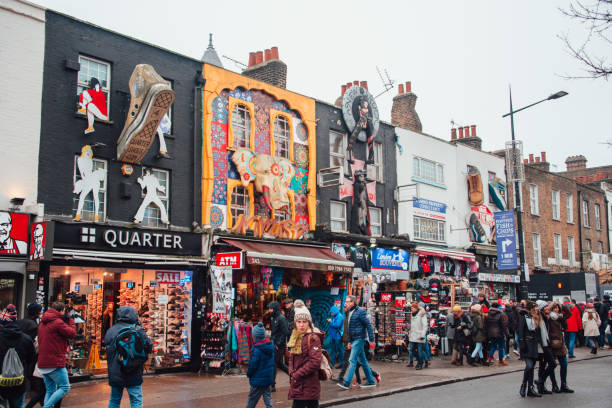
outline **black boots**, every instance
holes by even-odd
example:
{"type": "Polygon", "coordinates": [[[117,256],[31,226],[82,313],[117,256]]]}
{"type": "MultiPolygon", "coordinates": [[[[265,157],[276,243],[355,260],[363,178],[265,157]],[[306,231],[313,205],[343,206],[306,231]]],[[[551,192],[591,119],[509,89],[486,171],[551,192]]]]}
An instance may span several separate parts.
{"type": "Polygon", "coordinates": [[[597,348],[592,348],[590,353],[593,354],[597,354],[597,348]]]}
{"type": "Polygon", "coordinates": [[[527,396],[532,397],[542,397],[542,395],[536,391],[533,385],[531,385],[528,387],[527,396]]]}
{"type": "Polygon", "coordinates": [[[570,389],[567,385],[566,383],[563,383],[562,382],[560,391],[563,393],[574,393],[574,390],[570,389]]]}
{"type": "Polygon", "coordinates": [[[538,382],[536,382],[538,393],[543,395],[546,394],[552,394],[552,392],[550,390],[546,389],[544,381],[540,382],[539,380],[538,382]]]}
{"type": "Polygon", "coordinates": [[[552,377],[551,376],[552,388],[552,392],[555,393],[561,393],[561,391],[558,386],[556,380],[556,378],[552,377]]]}
{"type": "Polygon", "coordinates": [[[520,396],[524,398],[526,395],[526,391],[527,385],[526,383],[522,383],[521,387],[519,392],[520,396]]]}
{"type": "Polygon", "coordinates": [[[474,367],[478,366],[475,363],[475,358],[472,358],[469,354],[467,357],[467,361],[470,366],[474,367]]]}

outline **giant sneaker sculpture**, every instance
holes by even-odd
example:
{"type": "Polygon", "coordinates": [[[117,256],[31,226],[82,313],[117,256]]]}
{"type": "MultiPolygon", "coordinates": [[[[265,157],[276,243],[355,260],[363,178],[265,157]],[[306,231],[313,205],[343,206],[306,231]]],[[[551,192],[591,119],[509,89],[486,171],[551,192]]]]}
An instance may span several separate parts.
{"type": "Polygon", "coordinates": [[[156,72],[152,66],[145,64],[140,64],[135,67],[130,79],[129,84],[131,96],[130,106],[125,124],[117,144],[117,157],[121,161],[139,164],[148,151],[156,135],[159,124],[173,102],[175,95],[169,84],[156,72]]]}

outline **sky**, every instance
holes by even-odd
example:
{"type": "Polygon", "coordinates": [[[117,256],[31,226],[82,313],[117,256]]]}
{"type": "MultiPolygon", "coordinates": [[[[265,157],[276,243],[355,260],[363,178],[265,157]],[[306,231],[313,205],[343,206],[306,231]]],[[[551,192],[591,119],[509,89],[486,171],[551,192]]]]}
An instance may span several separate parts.
{"type": "MultiPolygon", "coordinates": [[[[611,83],[603,79],[566,79],[567,76],[584,76],[582,66],[569,55],[559,35],[566,34],[578,44],[586,38],[585,28],[558,11],[568,6],[570,0],[534,0],[340,1],[268,1],[212,1],[163,0],[90,2],[67,0],[30,0],[43,6],[199,60],[208,44],[208,34],[213,33],[213,43],[226,69],[240,72],[242,68],[222,55],[248,64],[248,53],[278,46],[281,60],[288,64],[287,89],[333,104],[340,93],[341,84],[356,80],[367,81],[371,94],[376,95],[385,90],[376,68],[387,71],[395,87],[376,99],[381,119],[389,122],[393,96],[397,95],[397,84],[412,81],[412,91],[418,96],[416,108],[426,133],[446,140],[450,139],[451,120],[458,126],[476,125],[486,151],[500,149],[511,138],[509,118],[501,118],[509,109],[509,89],[511,85],[515,109],[543,99],[560,90],[568,92],[568,96],[540,104],[515,115],[515,137],[523,141],[525,157],[545,151],[552,171],[565,171],[565,158],[578,154],[586,155],[589,167],[611,164],[612,148],[602,143],[612,139],[611,83]]],[[[595,51],[604,56],[612,54],[612,45],[595,44],[595,51]]]]}

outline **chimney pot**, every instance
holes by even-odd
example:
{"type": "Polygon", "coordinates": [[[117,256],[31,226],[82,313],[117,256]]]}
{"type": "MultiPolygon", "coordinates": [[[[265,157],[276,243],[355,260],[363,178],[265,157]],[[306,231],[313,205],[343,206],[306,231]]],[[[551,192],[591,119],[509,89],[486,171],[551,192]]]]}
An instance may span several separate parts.
{"type": "Polygon", "coordinates": [[[353,84],[350,82],[346,84],[347,88],[348,90],[351,86],[352,87],[353,84]]]}
{"type": "Polygon", "coordinates": [[[343,97],[345,93],[347,88],[347,85],[342,85],[341,88],[341,94],[343,97]]]}
{"type": "Polygon", "coordinates": [[[457,138],[457,132],[456,128],[452,128],[451,131],[451,140],[456,140],[457,138]]]}
{"type": "Polygon", "coordinates": [[[543,162],[547,162],[546,157],[546,152],[544,151],[542,152],[541,153],[541,161],[543,162]]]}
{"type": "Polygon", "coordinates": [[[538,163],[540,162],[540,157],[535,157],[535,162],[538,163]]]}
{"type": "Polygon", "coordinates": [[[528,159],[524,159],[524,164],[528,164],[528,159]]]}
{"type": "Polygon", "coordinates": [[[460,139],[464,138],[464,129],[463,127],[459,127],[458,130],[459,130],[459,134],[458,138],[460,139]]]}
{"type": "Polygon", "coordinates": [[[280,59],[279,58],[279,54],[278,47],[274,46],[275,47],[271,47],[271,59],[276,60],[280,59]]]}
{"type": "Polygon", "coordinates": [[[471,137],[476,137],[476,125],[471,125],[471,137]]]}
{"type": "Polygon", "coordinates": [[[354,86],[359,86],[359,81],[358,80],[354,80],[353,83],[354,86]]]}
{"type": "Polygon", "coordinates": [[[258,64],[262,63],[263,61],[263,51],[258,51],[256,54],[256,59],[255,63],[258,64]]]}
{"type": "Polygon", "coordinates": [[[405,92],[407,93],[411,93],[412,92],[411,89],[411,82],[409,81],[408,80],[405,84],[405,90],[406,88],[405,92]]]}
{"type": "Polygon", "coordinates": [[[265,49],[265,61],[269,61],[271,58],[271,50],[269,49],[265,49]]]}
{"type": "Polygon", "coordinates": [[[248,66],[250,67],[254,65],[256,65],[256,53],[254,52],[250,52],[249,55],[249,61],[248,66]]]}
{"type": "Polygon", "coordinates": [[[362,81],[361,80],[360,85],[363,89],[368,90],[368,88],[367,81],[362,81]]]}
{"type": "Polygon", "coordinates": [[[464,138],[468,138],[470,137],[469,126],[465,126],[464,128],[463,126],[464,132],[464,138]]]}
{"type": "Polygon", "coordinates": [[[404,84],[399,84],[398,87],[398,94],[400,94],[400,95],[404,93],[404,84]]]}
{"type": "Polygon", "coordinates": [[[534,154],[529,154],[529,163],[534,163],[534,154]]]}

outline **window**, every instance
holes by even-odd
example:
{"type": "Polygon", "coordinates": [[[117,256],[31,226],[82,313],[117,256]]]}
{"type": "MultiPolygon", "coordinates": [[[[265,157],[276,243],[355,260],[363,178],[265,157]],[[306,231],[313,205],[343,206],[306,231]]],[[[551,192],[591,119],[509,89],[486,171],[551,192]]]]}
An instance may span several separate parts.
{"type": "Polygon", "coordinates": [[[382,236],[382,229],[381,208],[369,207],[371,236],[382,236]]]}
{"type": "MultiPolygon", "coordinates": [[[[168,207],[170,193],[169,188],[169,171],[142,167],[142,177],[147,176],[146,172],[149,172],[157,181],[158,186],[155,192],[164,208],[162,210],[156,203],[150,202],[145,209],[143,218],[142,219],[142,226],[159,227],[165,226],[168,222],[169,206],[168,207]]],[[[148,191],[151,186],[147,186],[146,192],[143,188],[142,191],[142,197],[153,194],[153,191],[148,191]]]]}
{"type": "Polygon", "coordinates": [[[603,254],[604,250],[603,252],[603,243],[602,241],[598,241],[598,251],[596,251],[600,254],[603,254]]]}
{"type": "Polygon", "coordinates": [[[552,216],[553,220],[560,220],[560,191],[554,190],[552,190],[552,216]]]}
{"type": "Polygon", "coordinates": [[[383,145],[380,143],[373,143],[374,157],[374,163],[370,164],[367,164],[367,177],[371,179],[379,182],[383,182],[383,155],[382,153],[383,149],[383,145]]]}
{"type": "Polygon", "coordinates": [[[530,197],[530,211],[532,215],[539,215],[538,196],[538,189],[537,185],[529,185],[530,197]]]}
{"type": "Polygon", "coordinates": [[[533,234],[532,235],[533,246],[534,258],[534,265],[537,266],[542,266],[541,255],[540,234],[536,233],[535,233],[533,234]]]}
{"type": "Polygon", "coordinates": [[[415,239],[420,239],[434,241],[438,241],[442,242],[445,241],[445,223],[437,220],[420,217],[413,217],[414,223],[414,235],[415,239]]]}
{"type": "Polygon", "coordinates": [[[589,221],[589,217],[588,202],[585,200],[584,199],[582,203],[583,215],[583,226],[586,227],[590,227],[589,221]]]}
{"type": "Polygon", "coordinates": [[[232,220],[232,225],[235,225],[238,217],[242,214],[246,217],[250,217],[250,195],[248,189],[241,185],[237,185],[232,191],[230,208],[232,220]]]}
{"type": "Polygon", "coordinates": [[[348,173],[348,164],[345,157],[347,145],[347,138],[346,134],[341,133],[334,131],[330,131],[329,135],[330,137],[330,167],[342,167],[345,173],[348,173]]]}
{"type": "Polygon", "coordinates": [[[585,247],[586,251],[591,251],[591,241],[590,239],[586,239],[585,242],[585,247]]]}
{"type": "Polygon", "coordinates": [[[272,147],[274,156],[291,159],[291,124],[289,118],[279,112],[270,111],[273,122],[273,143],[272,147]]]}
{"type": "MultiPolygon", "coordinates": [[[[86,178],[95,178],[96,171],[103,170],[97,174],[103,173],[105,177],[99,177],[99,188],[97,184],[95,188],[90,190],[83,196],[81,210],[81,221],[104,221],[106,214],[106,198],[107,184],[106,180],[107,168],[106,160],[92,159],[93,164],[91,170],[79,168],[78,162],[79,156],[75,156],[73,180],[75,185],[86,178]],[[98,219],[96,219],[96,204],[93,193],[96,188],[98,193],[98,219]]],[[[73,195],[73,215],[76,216],[79,212],[79,202],[81,198],[80,193],[73,195]]]]}
{"type": "Polygon", "coordinates": [[[561,263],[562,253],[561,235],[555,233],[554,236],[554,248],[555,262],[558,266],[561,263]]]}
{"type": "Polygon", "coordinates": [[[601,230],[601,223],[600,210],[600,206],[599,204],[595,204],[594,206],[595,212],[595,225],[597,230],[601,230]]]}
{"type": "Polygon", "coordinates": [[[330,218],[331,230],[335,232],[347,232],[346,209],[346,202],[330,201],[330,218]]]}
{"type": "Polygon", "coordinates": [[[566,222],[569,223],[573,223],[573,195],[569,192],[566,196],[566,222]]]}
{"type": "MultiPolygon", "coordinates": [[[[79,98],[82,92],[94,86],[95,82],[99,83],[100,87],[106,99],[106,112],[110,114],[110,64],[102,61],[83,56],[79,56],[80,69],[78,73],[77,88],[77,109],[81,107],[78,104],[79,98]]],[[[84,110],[79,113],[85,114],[84,110]]]]}
{"type": "Polygon", "coordinates": [[[233,108],[231,116],[231,126],[233,137],[233,142],[232,146],[235,148],[250,148],[251,125],[251,115],[250,111],[246,105],[238,103],[236,103],[233,108]]]}
{"type": "Polygon", "coordinates": [[[575,262],[575,254],[574,237],[570,236],[569,235],[567,240],[568,250],[568,259],[571,267],[572,266],[573,266],[575,262]]]}
{"type": "Polygon", "coordinates": [[[442,164],[441,164],[418,157],[414,157],[413,162],[413,176],[421,179],[425,181],[440,184],[444,184],[444,173],[442,164]]]}

